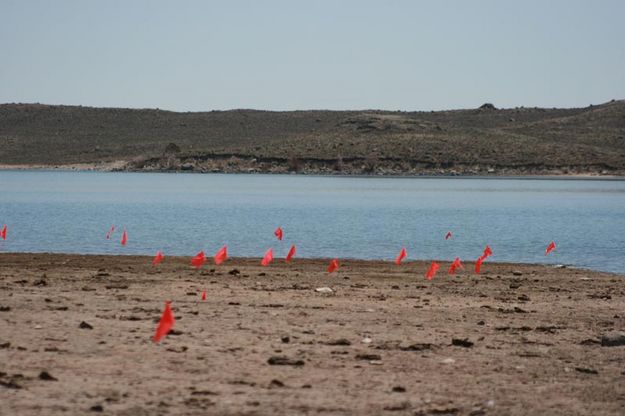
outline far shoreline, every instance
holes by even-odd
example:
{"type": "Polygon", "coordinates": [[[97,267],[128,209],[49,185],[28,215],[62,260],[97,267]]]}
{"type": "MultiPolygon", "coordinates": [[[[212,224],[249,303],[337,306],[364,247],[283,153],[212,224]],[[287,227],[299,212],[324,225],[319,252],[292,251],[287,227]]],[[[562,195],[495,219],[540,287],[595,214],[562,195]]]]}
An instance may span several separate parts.
{"type": "Polygon", "coordinates": [[[191,174],[225,175],[278,176],[326,177],[376,179],[381,178],[404,179],[482,179],[505,180],[517,180],[521,179],[532,180],[578,180],[601,181],[625,181],[625,175],[605,175],[594,173],[575,174],[561,173],[505,175],[496,173],[471,175],[446,173],[436,174],[425,173],[421,175],[407,174],[351,174],[347,173],[297,172],[286,173],[282,172],[208,172],[177,170],[153,170],[125,169],[121,166],[121,162],[112,162],[105,164],[80,164],[58,165],[16,164],[0,164],[0,171],[67,172],[129,173],[191,174]]]}

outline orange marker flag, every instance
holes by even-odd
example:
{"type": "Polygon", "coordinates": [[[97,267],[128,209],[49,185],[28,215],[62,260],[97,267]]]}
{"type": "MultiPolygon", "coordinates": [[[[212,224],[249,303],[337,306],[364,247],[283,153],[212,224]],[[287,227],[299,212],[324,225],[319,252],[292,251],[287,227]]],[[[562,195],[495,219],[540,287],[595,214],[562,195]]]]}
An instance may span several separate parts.
{"type": "Polygon", "coordinates": [[[214,257],[214,261],[216,265],[220,265],[222,263],[228,258],[227,253],[227,246],[224,245],[215,255],[214,257]]]}
{"type": "Polygon", "coordinates": [[[447,240],[452,237],[452,234],[449,230],[445,236],[445,240],[447,240]]]}
{"type": "Polygon", "coordinates": [[[170,301],[165,303],[165,308],[156,330],[153,340],[154,342],[158,342],[169,333],[175,322],[175,321],[170,305],[170,301]]]}
{"type": "Polygon", "coordinates": [[[192,266],[197,267],[195,268],[200,268],[206,261],[205,252],[201,251],[195,255],[192,259],[191,262],[192,266]]]}
{"type": "Polygon", "coordinates": [[[554,241],[551,241],[551,242],[547,247],[545,251],[545,256],[552,252],[552,251],[556,249],[556,245],[554,241]]]}
{"type": "Polygon", "coordinates": [[[160,263],[163,259],[164,257],[163,253],[159,250],[156,254],[152,262],[152,265],[156,265],[160,263]]]}
{"type": "Polygon", "coordinates": [[[201,296],[201,298],[203,301],[206,300],[206,291],[202,291],[201,296]]]}
{"type": "Polygon", "coordinates": [[[329,273],[332,273],[338,269],[339,268],[339,264],[338,259],[332,259],[327,269],[328,274],[329,273]]]}
{"type": "Polygon", "coordinates": [[[426,273],[426,276],[427,280],[432,280],[436,273],[440,267],[440,266],[438,263],[434,262],[433,261],[430,267],[426,273]]]}
{"type": "Polygon", "coordinates": [[[481,257],[484,259],[492,255],[493,254],[491,248],[487,245],[485,248],[481,257]]]}
{"type": "Polygon", "coordinates": [[[126,230],[124,229],[121,240],[120,242],[122,246],[125,246],[127,242],[128,239],[126,230]]]}
{"type": "Polygon", "coordinates": [[[486,257],[482,256],[481,256],[476,260],[475,265],[475,273],[478,274],[480,273],[481,267],[482,264],[486,257]]]}
{"type": "Polygon", "coordinates": [[[278,238],[277,239],[281,241],[283,238],[283,230],[279,227],[274,231],[274,235],[278,238]]]}
{"type": "Polygon", "coordinates": [[[292,245],[285,259],[286,262],[290,262],[293,257],[295,256],[296,252],[296,246],[294,245],[292,245]]]}
{"type": "Polygon", "coordinates": [[[115,226],[113,224],[110,229],[108,231],[106,235],[106,238],[107,240],[111,238],[112,235],[115,230],[115,226]]]}
{"type": "Polygon", "coordinates": [[[273,253],[271,248],[269,249],[268,249],[264,255],[264,256],[261,261],[261,265],[264,266],[270,265],[269,264],[272,260],[273,262],[273,253]]]}
{"type": "Polygon", "coordinates": [[[454,275],[457,269],[463,269],[463,267],[459,258],[460,257],[456,257],[452,263],[449,269],[448,274],[450,275],[454,275]]]}
{"type": "Polygon", "coordinates": [[[403,259],[407,256],[407,252],[404,246],[402,248],[399,253],[395,260],[395,264],[400,265],[403,259]]]}
{"type": "Polygon", "coordinates": [[[0,237],[4,240],[6,240],[7,234],[7,226],[5,223],[0,231],[0,237]]]}

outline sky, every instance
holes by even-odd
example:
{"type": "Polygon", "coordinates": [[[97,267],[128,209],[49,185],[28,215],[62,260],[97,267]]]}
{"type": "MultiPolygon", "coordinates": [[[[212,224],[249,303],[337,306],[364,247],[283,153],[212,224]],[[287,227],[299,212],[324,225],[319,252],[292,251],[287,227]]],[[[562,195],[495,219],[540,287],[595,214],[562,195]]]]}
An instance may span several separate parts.
{"type": "Polygon", "coordinates": [[[158,108],[175,111],[200,111],[248,108],[271,110],[342,109],[431,110],[474,108],[488,101],[499,107],[583,107],[625,97],[625,1],[529,0],[404,1],[356,0],[272,0],[170,1],[0,0],[0,103],[27,102],[104,107],[158,108]]]}

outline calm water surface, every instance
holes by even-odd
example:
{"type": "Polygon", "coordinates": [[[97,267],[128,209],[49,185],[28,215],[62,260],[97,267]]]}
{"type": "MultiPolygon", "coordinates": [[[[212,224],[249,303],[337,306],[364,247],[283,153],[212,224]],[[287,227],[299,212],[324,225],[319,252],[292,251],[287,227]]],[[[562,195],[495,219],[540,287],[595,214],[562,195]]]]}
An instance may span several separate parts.
{"type": "Polygon", "coordinates": [[[284,256],[291,244],[297,244],[300,257],[329,257],[375,259],[393,259],[402,246],[406,246],[411,259],[475,259],[487,243],[494,249],[493,261],[561,263],[624,274],[625,267],[625,181],[501,179],[458,179],[374,178],[247,175],[115,173],[27,171],[0,171],[0,225],[8,223],[10,237],[0,244],[0,252],[60,252],[106,254],[152,254],[159,249],[170,255],[192,255],[201,250],[212,253],[226,243],[232,256],[259,256],[271,246],[276,256],[284,256]],[[120,247],[118,231],[109,242],[104,236],[112,224],[128,230],[129,240],[126,247],[120,247]],[[548,257],[544,257],[544,248],[553,239],[559,248],[548,257]],[[281,225],[285,233],[284,242],[276,241],[272,230],[281,225]],[[444,236],[449,229],[454,237],[446,242],[444,236]]]}

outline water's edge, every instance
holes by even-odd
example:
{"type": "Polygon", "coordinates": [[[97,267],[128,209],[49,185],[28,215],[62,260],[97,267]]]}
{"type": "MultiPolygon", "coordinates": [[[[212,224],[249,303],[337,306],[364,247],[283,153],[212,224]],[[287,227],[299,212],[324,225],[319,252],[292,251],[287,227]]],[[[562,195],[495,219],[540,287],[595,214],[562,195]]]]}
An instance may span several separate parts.
{"type": "Polygon", "coordinates": [[[177,170],[179,171],[163,170],[159,171],[139,170],[120,170],[101,168],[95,165],[88,167],[77,168],[69,166],[9,165],[0,164],[0,172],[6,171],[37,172],[72,172],[87,173],[91,172],[98,173],[127,174],[127,173],[142,174],[197,175],[255,176],[277,176],[290,177],[294,176],[307,177],[335,178],[392,179],[464,179],[495,180],[546,180],[621,181],[625,181],[625,175],[563,174],[547,174],[503,175],[495,173],[486,175],[462,175],[440,174],[435,175],[427,174],[420,175],[398,174],[370,174],[366,175],[360,174],[318,173],[285,173],[263,172],[202,172],[177,170]]]}
{"type": "MultiPolygon", "coordinates": [[[[0,252],[0,258],[7,255],[17,254],[22,255],[37,255],[68,256],[90,258],[132,258],[145,259],[147,265],[155,256],[151,254],[94,254],[96,253],[85,254],[74,252],[51,252],[47,251],[35,252],[4,251],[6,252],[0,252]]],[[[565,264],[540,263],[526,262],[490,261],[486,264],[492,264],[500,266],[508,266],[535,267],[544,268],[569,269],[589,272],[612,276],[625,278],[625,273],[620,273],[593,269],[585,267],[581,267],[565,264]]],[[[349,257],[341,257],[338,261],[359,264],[382,264],[390,266],[394,266],[393,259],[369,259],[349,257]]],[[[427,266],[433,262],[444,264],[451,264],[453,260],[445,259],[407,259],[402,262],[402,266],[411,265],[427,266]]],[[[299,260],[293,260],[291,264],[296,265],[300,261],[325,264],[331,261],[332,257],[299,257],[299,260]]],[[[256,262],[260,263],[262,256],[256,257],[243,257],[231,256],[223,266],[226,267],[228,263],[245,262],[256,262]]],[[[193,255],[184,256],[176,255],[166,255],[166,259],[172,259],[176,261],[190,261],[193,255]]],[[[481,275],[488,275],[487,270],[479,274],[469,273],[472,277],[478,277],[481,275]]],[[[216,266],[208,262],[203,268],[212,268],[216,266]]],[[[278,258],[274,259],[279,261],[284,259],[278,258]]],[[[472,261],[464,264],[473,264],[472,261]]],[[[268,266],[268,271],[272,267],[268,266]]]]}

